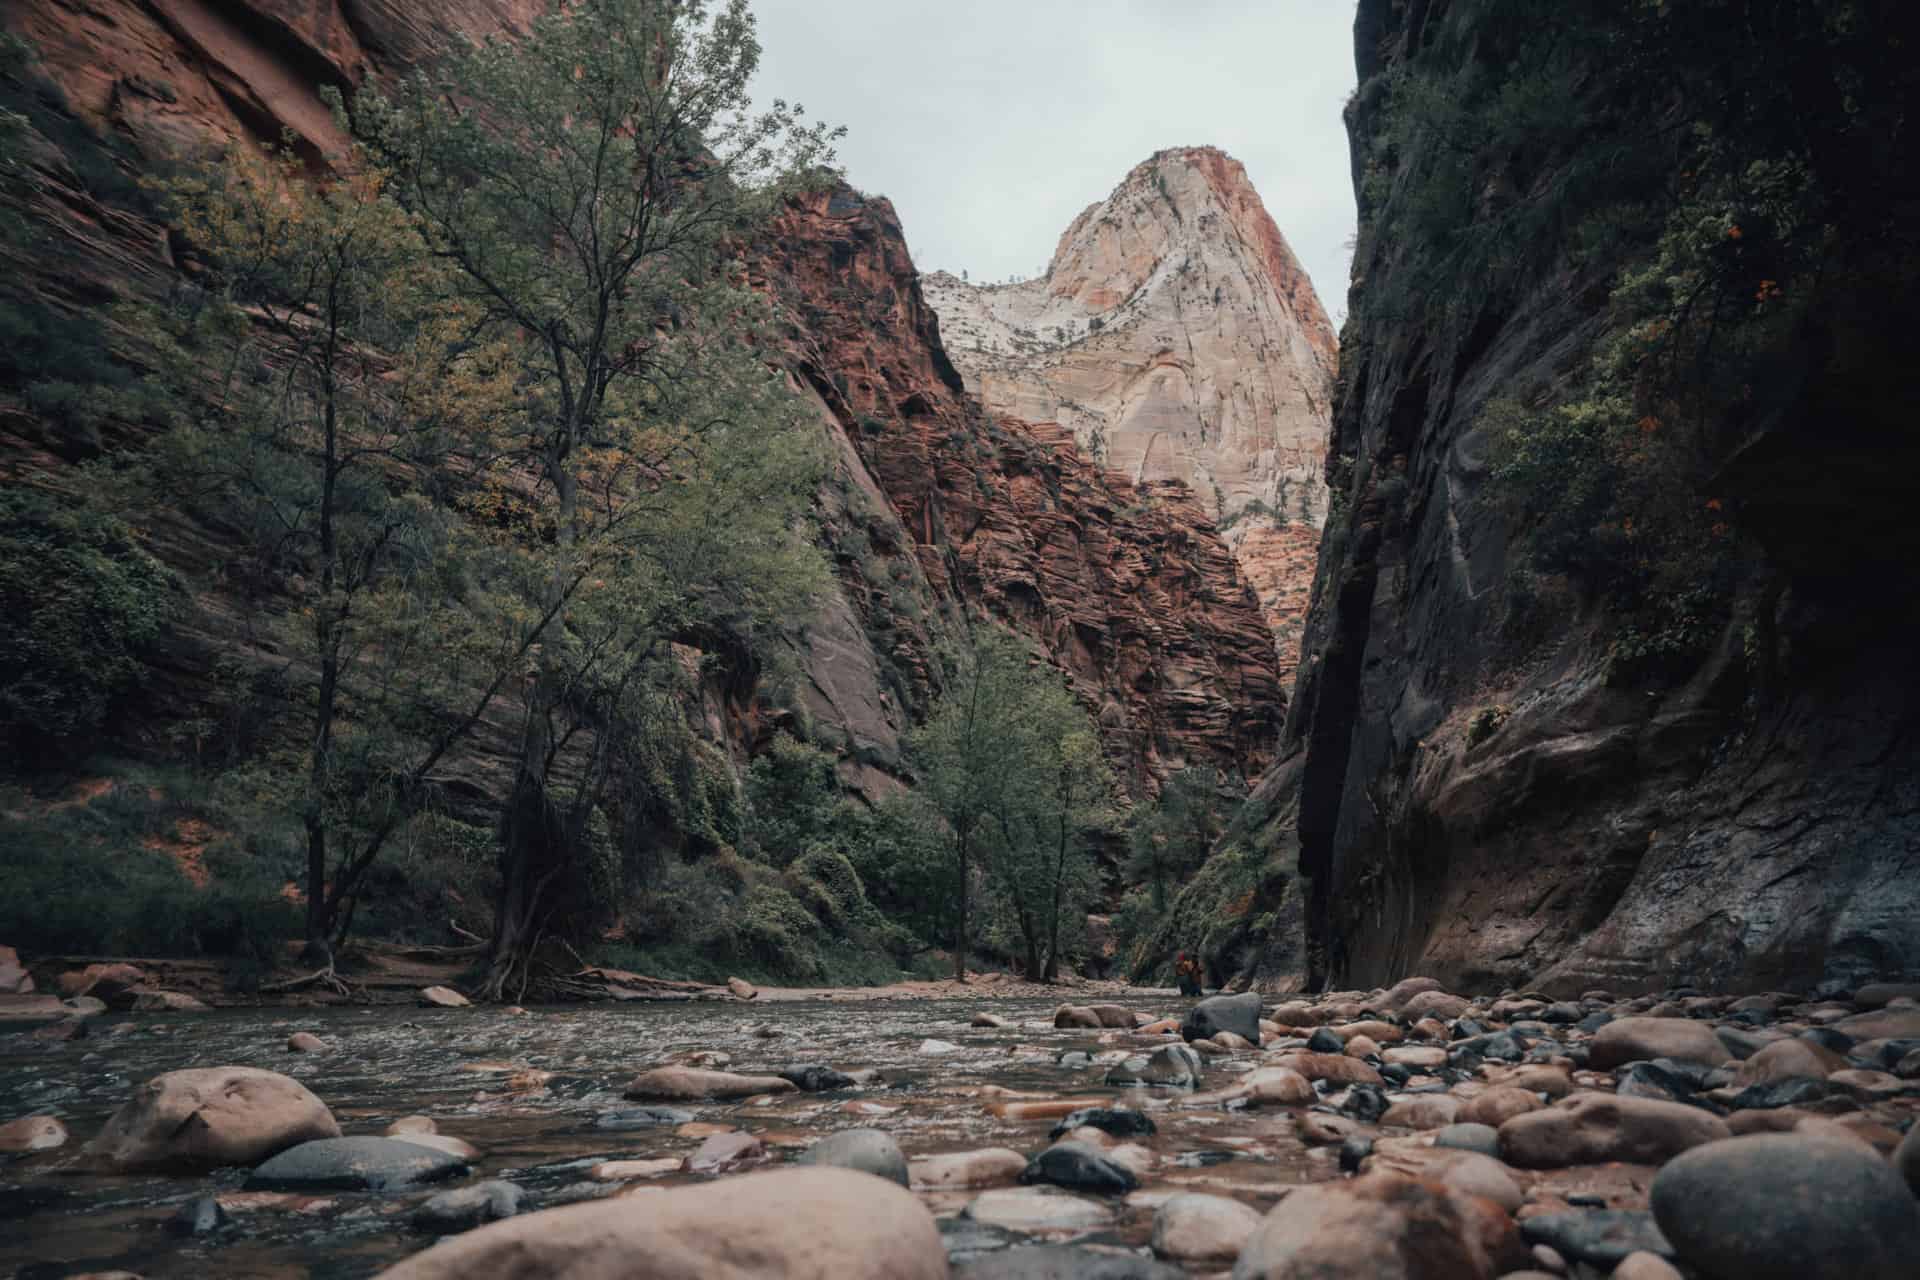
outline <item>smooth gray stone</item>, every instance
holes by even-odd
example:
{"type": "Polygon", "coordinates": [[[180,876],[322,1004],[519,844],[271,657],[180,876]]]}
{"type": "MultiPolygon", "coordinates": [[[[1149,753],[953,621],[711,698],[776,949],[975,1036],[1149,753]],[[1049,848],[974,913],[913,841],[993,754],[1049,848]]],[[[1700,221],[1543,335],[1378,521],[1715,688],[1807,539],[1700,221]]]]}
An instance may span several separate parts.
{"type": "Polygon", "coordinates": [[[322,1139],[306,1142],[279,1153],[256,1168],[244,1184],[248,1190],[301,1191],[359,1190],[389,1191],[409,1188],[464,1175],[469,1167],[466,1160],[443,1151],[393,1138],[363,1136],[322,1139]]]}
{"type": "Polygon", "coordinates": [[[1538,1215],[1520,1222],[1522,1237],[1530,1244],[1544,1244],[1573,1259],[1611,1268],[1631,1253],[1645,1251],[1671,1260],[1676,1252],[1660,1230],[1651,1213],[1641,1211],[1594,1209],[1538,1215]]]}
{"type": "Polygon", "coordinates": [[[1711,1276],[1758,1280],[1912,1280],[1920,1254],[1920,1205],[1891,1162],[1851,1140],[1778,1133],[1736,1137],[1695,1147],[1665,1164],[1652,1182],[1651,1203],[1658,1224],[1683,1261],[1711,1276]]]}
{"type": "Polygon", "coordinates": [[[666,1126],[676,1126],[693,1121],[695,1117],[693,1112],[670,1107],[644,1106],[604,1112],[595,1117],[594,1125],[596,1129],[617,1131],[666,1126]]]}
{"type": "Polygon", "coordinates": [[[1209,997],[1202,1000],[1189,1011],[1180,1028],[1184,1040],[1210,1038],[1218,1031],[1230,1031],[1241,1036],[1256,1046],[1260,1044],[1259,1020],[1263,1011],[1261,998],[1258,993],[1249,992],[1238,995],[1209,997]]]}
{"type": "Polygon", "coordinates": [[[1499,1159],[1500,1155],[1498,1132],[1495,1127],[1483,1124],[1463,1122],[1444,1126],[1435,1133],[1434,1145],[1438,1147],[1478,1152],[1499,1159]]]}
{"type": "Polygon", "coordinates": [[[442,1234],[452,1234],[517,1215],[524,1208],[525,1194],[520,1187],[507,1181],[494,1179],[438,1193],[416,1208],[412,1216],[413,1225],[420,1230],[442,1234]]]}
{"type": "Polygon", "coordinates": [[[853,1169],[891,1180],[902,1186],[909,1186],[908,1163],[899,1145],[891,1135],[876,1129],[867,1128],[840,1131],[819,1139],[799,1157],[798,1163],[853,1169]]]}

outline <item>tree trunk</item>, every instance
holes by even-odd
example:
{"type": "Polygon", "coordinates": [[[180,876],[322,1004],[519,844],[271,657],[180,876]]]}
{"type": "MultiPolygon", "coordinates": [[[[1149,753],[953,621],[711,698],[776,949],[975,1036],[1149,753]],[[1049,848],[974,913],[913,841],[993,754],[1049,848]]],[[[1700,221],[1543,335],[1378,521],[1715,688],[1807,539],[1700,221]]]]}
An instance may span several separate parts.
{"type": "MultiPolygon", "coordinates": [[[[552,655],[563,635],[556,635],[540,646],[535,679],[529,691],[516,780],[501,822],[501,879],[487,973],[479,992],[482,999],[500,1001],[517,975],[522,986],[531,960],[542,891],[569,854],[564,826],[551,795],[549,774],[554,753],[553,718],[564,677],[552,655]]],[[[564,443],[558,440],[550,446],[544,465],[557,496],[556,557],[545,604],[555,614],[550,625],[558,633],[565,628],[563,601],[570,551],[574,544],[578,484],[568,468],[564,443]]]]}
{"type": "Polygon", "coordinates": [[[954,977],[957,982],[964,983],[966,979],[965,969],[968,940],[969,878],[969,836],[963,832],[957,834],[956,849],[958,861],[958,896],[957,927],[954,951],[954,977]]]}
{"type": "Polygon", "coordinates": [[[334,360],[337,343],[337,294],[328,293],[329,334],[321,351],[322,439],[322,480],[317,513],[321,596],[313,614],[320,678],[316,696],[303,824],[307,838],[307,909],[305,954],[317,964],[327,949],[334,907],[327,893],[328,833],[325,803],[331,751],[331,738],[339,697],[341,630],[345,617],[336,616],[334,594],[338,581],[338,534],[334,520],[340,471],[337,394],[334,360]]]}
{"type": "Polygon", "coordinates": [[[1069,848],[1069,827],[1068,816],[1072,797],[1069,792],[1063,796],[1060,820],[1060,834],[1057,848],[1048,921],[1048,940],[1045,971],[1042,980],[1050,984],[1056,980],[1059,954],[1059,927],[1064,885],[1064,870],[1069,848]]]}

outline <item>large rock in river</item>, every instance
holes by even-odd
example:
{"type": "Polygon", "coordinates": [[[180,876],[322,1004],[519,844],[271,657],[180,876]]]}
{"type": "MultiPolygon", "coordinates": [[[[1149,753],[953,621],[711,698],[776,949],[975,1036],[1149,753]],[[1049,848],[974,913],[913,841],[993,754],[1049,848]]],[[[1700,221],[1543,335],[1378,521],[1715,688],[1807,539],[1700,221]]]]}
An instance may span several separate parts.
{"type": "Polygon", "coordinates": [[[948,1274],[946,1254],[930,1214],[911,1193],[883,1179],[845,1169],[810,1167],[739,1176],[712,1183],[540,1211],[488,1225],[419,1253],[383,1273],[382,1280],[465,1280],[483,1276],[530,1280],[711,1280],[943,1280],[948,1274]]]}
{"type": "Polygon", "coordinates": [[[1494,1202],[1428,1181],[1389,1174],[1370,1174],[1347,1183],[1310,1185],[1295,1189],[1270,1212],[1242,1250],[1232,1273],[1234,1280],[1491,1280],[1523,1266],[1527,1255],[1511,1218],[1494,1202]]]}
{"type": "Polygon", "coordinates": [[[739,1098],[759,1094],[790,1092],[797,1088],[793,1081],[777,1076],[761,1076],[677,1066],[653,1068],[637,1076],[626,1088],[623,1095],[629,1100],[686,1100],[739,1098]]]}
{"type": "Polygon", "coordinates": [[[279,1073],[248,1067],[228,1066],[171,1071],[142,1084],[82,1152],[82,1164],[99,1172],[193,1172],[231,1165],[253,1165],[299,1143],[340,1136],[340,1128],[325,1104],[298,1081],[279,1073]]]}
{"type": "Polygon", "coordinates": [[[1889,1163],[1855,1141],[1793,1134],[1761,1134],[1703,1145],[1673,1160],[1655,1177],[1650,1196],[1658,1224],[1684,1261],[1719,1280],[1910,1280],[1920,1269],[1920,1205],[1889,1163]]]}
{"type": "Polygon", "coordinates": [[[1690,1148],[1732,1136],[1721,1118],[1684,1104],[1627,1096],[1581,1092],[1551,1107],[1514,1117],[1499,1126],[1500,1148],[1507,1162],[1522,1168],[1550,1168],[1615,1161],[1656,1165],[1690,1148]]]}
{"type": "Polygon", "coordinates": [[[1238,995],[1209,997],[1202,1000],[1189,1011],[1181,1026],[1181,1034],[1185,1040],[1207,1039],[1222,1031],[1232,1032],[1257,1046],[1260,1042],[1259,1022],[1262,1014],[1262,1002],[1258,993],[1249,992],[1238,995]]]}
{"type": "Polygon", "coordinates": [[[1682,1018],[1652,1017],[1625,1017],[1607,1023],[1596,1032],[1589,1048],[1589,1065],[1596,1069],[1609,1069],[1634,1061],[1649,1061],[1661,1058],[1719,1066],[1731,1056],[1711,1027],[1704,1023],[1682,1018]]]}
{"type": "Polygon", "coordinates": [[[268,1191],[400,1190],[464,1175],[470,1166],[466,1157],[424,1143],[431,1135],[418,1135],[419,1141],[396,1138],[359,1136],[331,1138],[304,1143],[278,1154],[257,1167],[246,1182],[246,1189],[268,1191]]]}

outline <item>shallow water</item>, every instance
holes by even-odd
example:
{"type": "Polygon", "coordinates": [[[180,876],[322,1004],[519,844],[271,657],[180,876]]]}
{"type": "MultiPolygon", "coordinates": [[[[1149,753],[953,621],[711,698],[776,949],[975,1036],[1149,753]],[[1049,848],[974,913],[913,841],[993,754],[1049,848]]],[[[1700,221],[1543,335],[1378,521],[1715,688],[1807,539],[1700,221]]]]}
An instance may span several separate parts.
{"type": "MultiPolygon", "coordinates": [[[[729,1055],[728,1070],[758,1072],[817,1062],[844,1071],[878,1067],[882,1078],[861,1088],[743,1103],[674,1103],[700,1120],[754,1132],[768,1144],[767,1168],[794,1158],[812,1139],[838,1128],[871,1127],[889,1130],[910,1156],[1006,1145],[1029,1155],[1046,1147],[1053,1120],[1002,1120],[987,1111],[986,1085],[1053,1096],[1105,1096],[1153,1110],[1160,1132],[1148,1140],[1158,1167],[1131,1198],[1111,1200],[1113,1221],[1076,1239],[1119,1246],[1144,1247],[1158,1194],[1181,1188],[1235,1195],[1264,1210],[1287,1185],[1334,1176],[1330,1151],[1303,1148],[1288,1110],[1175,1109],[1176,1091],[1103,1088],[1104,1066],[1061,1068],[1054,1059],[1067,1049],[1148,1051],[1162,1037],[1052,1029],[1053,1001],[973,999],[565,1006],[513,1016],[500,1011],[377,1008],[236,1010],[202,1014],[108,1016],[95,1021],[90,1039],[58,1044],[0,1032],[0,1121],[38,1112],[60,1116],[74,1135],[68,1148],[0,1162],[0,1272],[31,1280],[122,1268],[155,1279],[190,1276],[310,1277],[337,1280],[366,1276],[433,1241],[408,1225],[409,1211],[434,1191],[235,1197],[246,1174],[102,1177],[61,1171],[136,1084],[167,1070],[220,1065],[261,1066],[297,1077],[329,1104],[347,1134],[379,1134],[395,1117],[420,1113],[483,1151],[471,1177],[514,1180],[542,1206],[614,1188],[584,1181],[597,1161],[691,1155],[701,1139],[666,1127],[613,1133],[593,1127],[596,1114],[626,1106],[620,1090],[639,1071],[707,1050],[729,1055]],[[162,1225],[181,1204],[208,1193],[222,1195],[234,1222],[209,1239],[177,1240],[162,1225]],[[335,1046],[324,1055],[287,1053],[286,1037],[304,1029],[335,1046]],[[967,1022],[982,1009],[1021,1023],[1013,1029],[973,1029],[967,1022]],[[919,1051],[929,1037],[954,1043],[958,1051],[933,1057],[919,1051]]],[[[1006,1243],[1005,1235],[944,1221],[956,1252],[1006,1243]]],[[[953,1220],[974,1192],[921,1193],[940,1218],[953,1220]]],[[[1254,1058],[1209,1063],[1208,1086],[1227,1083],[1254,1058]]],[[[1133,1003],[1145,1012],[1177,1015],[1187,1002],[1155,995],[1133,1003]]],[[[647,1185],[704,1181],[703,1175],[676,1173],[647,1185]]]]}

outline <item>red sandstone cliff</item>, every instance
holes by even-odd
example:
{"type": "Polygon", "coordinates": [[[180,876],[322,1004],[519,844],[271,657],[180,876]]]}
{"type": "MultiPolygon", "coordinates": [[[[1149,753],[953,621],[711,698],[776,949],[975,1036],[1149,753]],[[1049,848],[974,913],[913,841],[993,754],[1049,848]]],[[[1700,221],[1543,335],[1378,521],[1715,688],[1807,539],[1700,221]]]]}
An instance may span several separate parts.
{"type": "MultiPolygon", "coordinates": [[[[999,616],[1039,642],[1100,716],[1111,752],[1136,788],[1190,760],[1253,774],[1270,759],[1283,701],[1269,634],[1212,521],[1178,486],[1135,486],[1100,474],[1058,429],[988,418],[949,362],[890,205],[840,188],[793,207],[749,270],[786,308],[794,373],[817,400],[840,461],[818,504],[823,543],[838,565],[838,588],[795,639],[805,680],[799,696],[816,720],[843,732],[847,781],[872,795],[899,773],[898,738],[937,686],[937,646],[968,613],[999,616]]],[[[317,155],[340,141],[316,91],[403,69],[457,37],[515,30],[541,8],[530,0],[251,0],[247,3],[26,0],[5,10],[6,27],[26,36],[82,121],[127,141],[143,160],[239,138],[277,140],[287,131],[317,155]]],[[[91,198],[51,160],[49,199],[35,214],[61,229],[60,261],[11,263],[42,296],[95,309],[126,293],[166,286],[175,269],[166,228],[91,198]]],[[[73,461],[20,406],[0,404],[0,471],[19,478],[73,461]]],[[[748,747],[773,724],[748,672],[711,691],[708,722],[717,734],[748,747]]],[[[188,702],[231,636],[210,599],[179,659],[174,702],[188,702]]],[[[165,552],[189,568],[214,550],[201,531],[181,535],[165,552]]],[[[470,782],[485,787],[485,743],[470,782]]]]}

